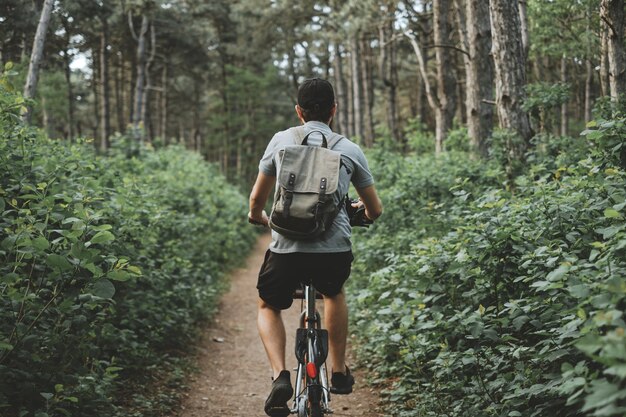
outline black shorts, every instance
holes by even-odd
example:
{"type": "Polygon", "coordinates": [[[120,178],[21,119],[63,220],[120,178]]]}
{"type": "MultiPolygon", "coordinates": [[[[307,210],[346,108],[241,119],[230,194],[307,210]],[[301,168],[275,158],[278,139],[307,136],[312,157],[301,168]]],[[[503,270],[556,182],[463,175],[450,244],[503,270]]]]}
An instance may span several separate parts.
{"type": "Polygon", "coordinates": [[[260,298],[276,309],[286,309],[290,307],[293,301],[293,293],[299,287],[300,283],[312,281],[316,289],[323,295],[331,297],[340,293],[350,274],[353,256],[351,251],[335,253],[296,253],[278,254],[267,250],[264,262],[260,270],[257,286],[260,298]]]}

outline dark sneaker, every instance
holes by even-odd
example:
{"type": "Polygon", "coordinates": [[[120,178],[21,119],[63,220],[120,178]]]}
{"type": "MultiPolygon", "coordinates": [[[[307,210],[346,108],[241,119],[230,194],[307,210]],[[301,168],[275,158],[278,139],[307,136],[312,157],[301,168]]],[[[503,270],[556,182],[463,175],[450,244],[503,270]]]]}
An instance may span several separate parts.
{"type": "Polygon", "coordinates": [[[350,394],[353,390],[353,386],[355,382],[354,378],[351,374],[347,366],[345,374],[338,372],[333,372],[331,378],[331,385],[330,392],[336,394],[350,394]]]}
{"type": "Polygon", "coordinates": [[[273,417],[286,417],[291,413],[287,403],[291,398],[293,394],[293,390],[290,379],[290,372],[284,369],[272,383],[272,389],[265,403],[264,411],[267,415],[273,417]]]}

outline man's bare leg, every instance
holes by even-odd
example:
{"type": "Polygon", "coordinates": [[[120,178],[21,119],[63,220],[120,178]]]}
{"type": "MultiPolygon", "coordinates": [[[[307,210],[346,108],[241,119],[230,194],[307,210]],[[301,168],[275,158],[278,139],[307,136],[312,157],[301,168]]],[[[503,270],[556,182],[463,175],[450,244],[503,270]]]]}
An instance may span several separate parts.
{"type": "Polygon", "coordinates": [[[332,371],[337,372],[345,373],[346,369],[345,358],[348,329],[348,309],[343,288],[340,293],[333,297],[324,297],[324,324],[329,333],[329,357],[332,364],[332,371]]]}
{"type": "Polygon", "coordinates": [[[275,309],[259,298],[258,309],[258,319],[257,317],[258,330],[263,343],[272,368],[274,378],[277,378],[281,371],[286,369],[285,354],[286,338],[285,329],[280,310],[275,309]]]}

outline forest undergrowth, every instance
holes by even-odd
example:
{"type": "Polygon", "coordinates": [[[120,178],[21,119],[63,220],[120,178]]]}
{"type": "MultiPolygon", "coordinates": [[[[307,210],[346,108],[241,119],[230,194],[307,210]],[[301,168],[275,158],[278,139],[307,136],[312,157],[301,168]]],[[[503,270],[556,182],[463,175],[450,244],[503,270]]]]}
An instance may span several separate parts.
{"type": "Polygon", "coordinates": [[[123,137],[114,138],[112,148],[105,157],[96,154],[92,143],[50,140],[37,129],[23,125],[20,115],[26,103],[12,88],[10,76],[0,78],[0,415],[10,417],[84,416],[95,417],[161,415],[170,409],[180,393],[185,366],[183,358],[198,336],[199,325],[207,320],[216,307],[217,298],[225,285],[220,278],[226,270],[239,263],[256,238],[246,223],[246,198],[220,175],[217,168],[204,162],[199,154],[175,146],[157,150],[130,145],[137,142],[123,137]]]}
{"type": "Polygon", "coordinates": [[[626,412],[626,342],[624,314],[626,307],[626,129],[624,113],[609,109],[598,109],[595,119],[579,137],[556,137],[545,133],[536,137],[522,164],[508,165],[509,144],[516,142],[505,132],[494,133],[489,161],[475,159],[469,153],[451,151],[437,158],[430,154],[401,156],[382,146],[368,153],[386,211],[374,227],[357,235],[355,249],[356,262],[351,287],[354,331],[360,344],[360,356],[375,374],[374,381],[390,387],[384,392],[390,416],[530,417],[535,416],[623,416],[626,412]]]}

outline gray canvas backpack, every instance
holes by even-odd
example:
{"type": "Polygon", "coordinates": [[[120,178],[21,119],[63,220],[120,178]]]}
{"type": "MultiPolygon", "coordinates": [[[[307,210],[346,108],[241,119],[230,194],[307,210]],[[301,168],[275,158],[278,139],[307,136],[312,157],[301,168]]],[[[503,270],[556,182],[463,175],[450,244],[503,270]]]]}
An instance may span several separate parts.
{"type": "Polygon", "coordinates": [[[274,202],[269,221],[270,228],[288,238],[296,240],[308,240],[321,236],[332,224],[336,216],[344,204],[344,196],[339,195],[338,186],[341,163],[341,153],[331,150],[343,137],[333,132],[328,138],[320,131],[313,131],[304,136],[304,127],[290,128],[295,143],[286,147],[278,152],[279,166],[274,202]],[[308,145],[310,135],[321,135],[322,142],[320,146],[308,145]]]}

